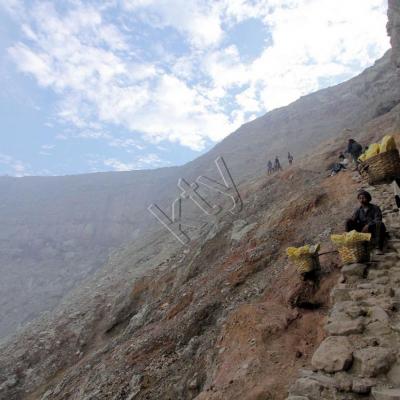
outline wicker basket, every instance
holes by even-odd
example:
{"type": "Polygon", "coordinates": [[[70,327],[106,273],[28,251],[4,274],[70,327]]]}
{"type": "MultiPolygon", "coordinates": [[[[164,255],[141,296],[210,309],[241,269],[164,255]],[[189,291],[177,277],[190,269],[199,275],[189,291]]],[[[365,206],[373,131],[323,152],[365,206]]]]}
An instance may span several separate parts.
{"type": "Polygon", "coordinates": [[[296,265],[298,273],[304,274],[320,268],[320,266],[318,254],[305,254],[301,256],[296,258],[291,258],[291,261],[296,265]]]}
{"type": "Polygon", "coordinates": [[[380,184],[385,183],[390,183],[396,178],[400,177],[400,158],[398,149],[394,149],[389,151],[379,154],[368,159],[360,165],[359,169],[361,176],[364,176],[367,172],[368,176],[368,183],[372,185],[380,184]]]}
{"type": "Polygon", "coordinates": [[[368,174],[368,166],[364,163],[360,163],[358,166],[358,171],[360,175],[363,180],[367,181],[369,177],[368,174]]]}
{"type": "Polygon", "coordinates": [[[364,241],[356,242],[348,245],[339,246],[338,249],[343,265],[356,263],[367,262],[370,260],[370,242],[364,241]]]}

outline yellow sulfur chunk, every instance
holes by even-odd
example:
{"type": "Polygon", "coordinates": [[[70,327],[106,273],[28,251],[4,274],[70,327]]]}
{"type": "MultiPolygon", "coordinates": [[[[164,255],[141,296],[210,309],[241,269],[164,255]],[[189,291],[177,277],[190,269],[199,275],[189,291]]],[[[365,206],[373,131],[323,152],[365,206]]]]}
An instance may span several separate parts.
{"type": "Polygon", "coordinates": [[[365,154],[366,155],[366,159],[368,159],[379,154],[380,152],[380,145],[376,143],[372,143],[368,148],[368,149],[365,154]]]}
{"type": "Polygon", "coordinates": [[[319,250],[320,246],[319,244],[312,246],[306,245],[298,248],[292,247],[287,248],[287,255],[292,258],[297,258],[303,255],[307,255],[314,254],[319,250]]]}
{"type": "Polygon", "coordinates": [[[345,245],[357,242],[364,241],[370,241],[371,237],[371,233],[361,233],[354,230],[353,231],[340,235],[339,234],[335,234],[331,235],[331,241],[338,245],[345,245]]]}
{"type": "Polygon", "coordinates": [[[380,152],[384,152],[392,150],[395,150],[397,147],[393,136],[389,135],[385,135],[387,136],[384,136],[381,142],[380,151],[380,152]]]}
{"type": "Polygon", "coordinates": [[[362,162],[364,162],[366,159],[366,155],[364,152],[358,159],[362,162]]]}

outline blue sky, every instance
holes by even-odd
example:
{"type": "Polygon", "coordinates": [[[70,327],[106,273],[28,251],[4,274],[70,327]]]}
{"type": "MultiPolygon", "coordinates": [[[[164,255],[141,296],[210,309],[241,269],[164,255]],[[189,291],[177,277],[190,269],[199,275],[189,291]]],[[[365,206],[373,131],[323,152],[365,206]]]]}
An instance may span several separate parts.
{"type": "Polygon", "coordinates": [[[67,0],[63,2],[0,0],[0,175],[60,175],[102,171],[153,168],[182,164],[200,155],[244,123],[277,107],[286,105],[303,95],[348,79],[369,66],[390,47],[385,28],[387,0],[230,0],[86,0],[67,0]]]}

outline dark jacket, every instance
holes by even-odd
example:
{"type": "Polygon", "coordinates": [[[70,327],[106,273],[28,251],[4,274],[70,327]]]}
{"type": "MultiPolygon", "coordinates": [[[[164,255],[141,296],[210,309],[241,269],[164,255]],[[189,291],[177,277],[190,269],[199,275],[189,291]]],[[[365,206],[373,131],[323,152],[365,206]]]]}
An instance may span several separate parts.
{"type": "Polygon", "coordinates": [[[359,224],[363,226],[367,225],[371,226],[379,222],[382,222],[382,213],[380,208],[374,204],[370,203],[365,210],[363,205],[356,209],[352,217],[352,220],[359,224]]]}
{"type": "Polygon", "coordinates": [[[348,144],[347,152],[352,155],[355,156],[360,156],[362,153],[362,145],[355,141],[353,142],[348,144]]]}

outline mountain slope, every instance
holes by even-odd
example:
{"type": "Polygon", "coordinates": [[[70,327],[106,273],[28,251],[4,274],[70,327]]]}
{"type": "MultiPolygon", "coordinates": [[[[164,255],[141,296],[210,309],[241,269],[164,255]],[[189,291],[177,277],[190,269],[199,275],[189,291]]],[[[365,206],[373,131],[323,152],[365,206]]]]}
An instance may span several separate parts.
{"type": "Polygon", "coordinates": [[[388,29],[388,33],[391,38],[392,52],[392,60],[396,67],[400,69],[400,4],[398,0],[389,0],[389,4],[388,15],[389,19],[387,27],[388,29]]]}
{"type": "Polygon", "coordinates": [[[338,134],[344,128],[357,129],[373,117],[389,111],[400,101],[400,89],[388,53],[378,62],[359,76],[343,84],[303,97],[289,106],[275,110],[243,126],[203,156],[181,167],[122,173],[107,173],[60,177],[30,177],[19,179],[6,177],[0,178],[0,220],[3,224],[0,239],[0,262],[3,279],[0,284],[0,313],[5,316],[0,323],[0,336],[12,332],[16,326],[32,319],[41,311],[52,309],[68,291],[80,281],[101,267],[112,249],[130,242],[147,232],[153,232],[160,226],[146,210],[148,205],[155,202],[165,209],[179,192],[175,185],[181,176],[191,181],[201,174],[216,178],[214,160],[219,155],[223,156],[235,180],[241,182],[262,174],[267,160],[278,154],[284,156],[289,150],[299,157],[307,153],[310,147],[338,134]]]}
{"type": "MultiPolygon", "coordinates": [[[[12,232],[12,241],[4,234],[2,241],[3,250],[7,252],[5,278],[18,283],[25,292],[22,302],[3,286],[1,295],[8,295],[4,309],[19,308],[38,292],[39,288],[63,280],[54,291],[67,290],[86,275],[86,280],[68,294],[53,312],[44,315],[0,347],[0,399],[194,399],[201,400],[234,399],[258,400],[285,398],[287,386],[299,368],[307,362],[321,336],[320,328],[329,303],[329,290],[337,278],[335,257],[326,256],[320,285],[310,287],[300,282],[295,271],[286,265],[285,246],[326,240],[332,230],[340,230],[343,220],[353,207],[356,187],[347,173],[327,179],[326,168],[343,148],[348,137],[340,133],[343,128],[352,128],[355,137],[366,143],[400,129],[399,81],[393,55],[389,53],[377,64],[349,82],[305,97],[288,107],[277,110],[241,128],[204,156],[182,167],[152,171],[57,178],[2,178],[1,216],[6,232],[12,232]],[[223,155],[239,187],[245,205],[239,216],[223,212],[185,248],[155,223],[151,227],[144,209],[153,200],[165,207],[176,195],[175,183],[180,176],[190,181],[201,174],[217,178],[213,161],[217,155],[223,155]],[[265,158],[286,152],[286,143],[305,157],[292,168],[272,177],[264,176],[265,158]],[[50,270],[52,263],[63,266],[48,282],[43,282],[44,264],[50,270]],[[111,249],[130,240],[134,241],[114,251],[103,269],[93,276],[111,249]],[[35,265],[39,274],[27,285],[21,277],[35,265]],[[61,247],[59,259],[52,251],[68,240],[75,240],[69,249],[61,247]],[[67,251],[77,252],[68,260],[67,251]]],[[[31,308],[31,317],[43,307],[42,303],[31,308]]],[[[216,199],[222,204],[227,201],[221,196],[216,199]]]]}
{"type": "MultiPolygon", "coordinates": [[[[289,245],[299,245],[305,242],[327,242],[330,232],[340,230],[344,219],[353,209],[357,188],[348,172],[329,179],[324,168],[336,158],[345,136],[323,145],[323,153],[314,147],[314,156],[305,159],[292,168],[272,177],[262,177],[239,187],[245,205],[240,215],[222,214],[208,233],[196,239],[186,248],[179,247],[171,236],[163,232],[143,240],[142,247],[137,244],[116,252],[98,276],[73,293],[54,313],[33,324],[0,349],[0,392],[8,399],[178,399],[215,400],[219,399],[246,400],[285,399],[287,386],[294,380],[297,370],[307,363],[321,337],[323,319],[330,304],[329,293],[338,276],[337,259],[329,254],[322,259],[323,272],[319,286],[305,285],[292,267],[287,267],[284,249],[289,245]]],[[[367,123],[360,132],[362,138],[376,140],[381,134],[392,133],[399,108],[367,123]]],[[[324,244],[323,251],[331,249],[324,244]]]]}

